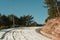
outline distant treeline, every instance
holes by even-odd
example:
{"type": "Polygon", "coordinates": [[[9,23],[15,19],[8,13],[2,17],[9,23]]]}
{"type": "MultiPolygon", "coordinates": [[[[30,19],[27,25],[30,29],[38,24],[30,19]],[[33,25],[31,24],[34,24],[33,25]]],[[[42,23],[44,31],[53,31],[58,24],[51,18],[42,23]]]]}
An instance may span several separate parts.
{"type": "Polygon", "coordinates": [[[39,24],[32,19],[35,18],[31,15],[25,15],[18,17],[12,14],[7,16],[5,15],[1,15],[0,13],[0,29],[8,28],[17,27],[21,27],[28,26],[26,27],[31,26],[42,26],[42,24],[39,24]]]}

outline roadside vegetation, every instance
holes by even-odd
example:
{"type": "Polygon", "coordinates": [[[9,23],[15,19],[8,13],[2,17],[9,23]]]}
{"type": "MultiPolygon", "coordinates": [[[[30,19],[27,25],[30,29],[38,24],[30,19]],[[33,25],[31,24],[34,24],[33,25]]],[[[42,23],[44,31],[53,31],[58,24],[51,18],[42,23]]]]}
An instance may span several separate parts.
{"type": "Polygon", "coordinates": [[[45,6],[48,10],[48,16],[46,20],[44,21],[47,22],[47,20],[53,18],[60,17],[60,1],[58,0],[45,0],[45,4],[47,4],[45,6]]]}
{"type": "Polygon", "coordinates": [[[25,15],[18,17],[12,14],[7,16],[3,14],[2,16],[0,13],[0,29],[4,29],[17,27],[27,27],[38,26],[42,26],[42,24],[38,24],[38,23],[34,21],[34,17],[31,15],[25,15]]]}

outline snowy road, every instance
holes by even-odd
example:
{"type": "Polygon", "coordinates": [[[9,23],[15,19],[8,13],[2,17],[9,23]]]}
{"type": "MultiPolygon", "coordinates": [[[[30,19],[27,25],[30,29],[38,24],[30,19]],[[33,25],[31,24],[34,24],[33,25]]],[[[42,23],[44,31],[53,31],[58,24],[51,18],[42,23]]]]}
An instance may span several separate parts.
{"type": "Polygon", "coordinates": [[[0,31],[0,40],[52,40],[48,38],[37,32],[36,29],[40,28],[38,27],[28,27],[30,28],[21,29],[19,28],[13,29],[2,31],[0,31]]]}

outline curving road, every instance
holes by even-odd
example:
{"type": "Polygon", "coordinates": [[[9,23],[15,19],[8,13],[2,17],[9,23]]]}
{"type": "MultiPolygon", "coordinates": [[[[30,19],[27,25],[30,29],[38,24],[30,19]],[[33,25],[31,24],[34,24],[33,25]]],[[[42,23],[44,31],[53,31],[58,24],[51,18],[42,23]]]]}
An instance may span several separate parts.
{"type": "Polygon", "coordinates": [[[36,30],[38,29],[42,29],[39,27],[27,27],[29,28],[26,27],[22,29],[18,28],[14,28],[9,30],[9,29],[2,31],[0,31],[0,40],[52,40],[48,38],[47,37],[42,35],[42,34],[39,33],[40,30],[36,30]]]}

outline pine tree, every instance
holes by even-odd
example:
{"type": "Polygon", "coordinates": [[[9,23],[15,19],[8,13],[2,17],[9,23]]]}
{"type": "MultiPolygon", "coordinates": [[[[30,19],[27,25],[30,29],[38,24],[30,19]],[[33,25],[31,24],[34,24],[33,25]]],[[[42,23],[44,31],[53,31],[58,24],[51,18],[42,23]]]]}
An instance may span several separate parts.
{"type": "Polygon", "coordinates": [[[48,9],[48,16],[49,14],[48,19],[58,17],[60,17],[60,2],[56,0],[45,0],[45,3],[48,9]]]}

